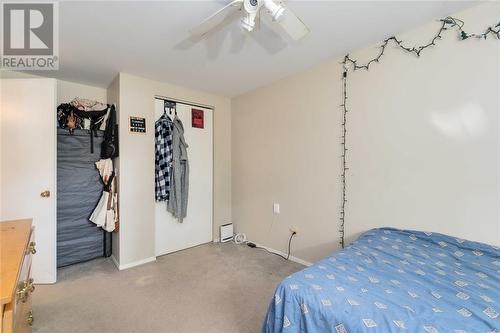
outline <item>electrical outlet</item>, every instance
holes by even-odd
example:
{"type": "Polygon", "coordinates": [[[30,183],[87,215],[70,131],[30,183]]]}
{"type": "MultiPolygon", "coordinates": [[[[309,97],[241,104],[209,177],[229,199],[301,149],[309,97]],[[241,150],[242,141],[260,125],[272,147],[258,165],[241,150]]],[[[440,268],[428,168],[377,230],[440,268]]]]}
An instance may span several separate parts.
{"type": "Polygon", "coordinates": [[[297,235],[299,232],[299,228],[296,226],[291,226],[289,229],[291,233],[294,233],[294,231],[297,235]]]}

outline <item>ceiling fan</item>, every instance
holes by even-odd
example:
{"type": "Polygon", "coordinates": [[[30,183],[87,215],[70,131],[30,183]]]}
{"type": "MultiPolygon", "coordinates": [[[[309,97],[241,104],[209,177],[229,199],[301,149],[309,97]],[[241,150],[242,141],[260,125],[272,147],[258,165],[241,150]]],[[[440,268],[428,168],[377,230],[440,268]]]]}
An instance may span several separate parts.
{"type": "Polygon", "coordinates": [[[231,19],[233,14],[239,11],[241,12],[241,27],[249,32],[253,31],[256,25],[256,21],[260,14],[260,10],[264,7],[271,16],[273,21],[278,23],[291,38],[295,40],[299,40],[306,36],[309,32],[308,27],[288,8],[283,6],[281,2],[278,3],[272,0],[234,0],[218,11],[206,19],[190,31],[191,35],[196,38],[203,38],[211,31],[231,19]]]}

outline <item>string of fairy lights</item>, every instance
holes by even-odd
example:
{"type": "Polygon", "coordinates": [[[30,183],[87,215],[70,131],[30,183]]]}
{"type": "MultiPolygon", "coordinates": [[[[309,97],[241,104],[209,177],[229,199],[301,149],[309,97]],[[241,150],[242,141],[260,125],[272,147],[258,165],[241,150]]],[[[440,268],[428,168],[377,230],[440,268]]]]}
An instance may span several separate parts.
{"type": "Polygon", "coordinates": [[[345,215],[347,199],[347,185],[346,176],[349,169],[347,165],[347,133],[348,95],[348,73],[350,70],[354,71],[362,69],[368,70],[372,64],[378,63],[385,54],[385,50],[391,42],[397,46],[401,50],[419,57],[425,49],[435,46],[442,37],[442,33],[447,30],[452,29],[458,30],[459,39],[464,40],[472,38],[481,39],[486,39],[490,36],[500,40],[500,21],[494,26],[489,27],[482,33],[468,33],[463,30],[464,22],[456,18],[449,17],[440,20],[441,26],[437,33],[428,43],[423,45],[410,47],[404,45],[403,41],[394,36],[385,39],[380,46],[380,51],[376,57],[364,63],[360,64],[347,53],[342,61],[343,69],[342,77],[343,99],[343,103],[341,104],[342,114],[341,146],[342,148],[341,162],[342,166],[341,177],[341,191],[340,226],[339,232],[340,234],[340,244],[343,249],[345,245],[345,215]]]}

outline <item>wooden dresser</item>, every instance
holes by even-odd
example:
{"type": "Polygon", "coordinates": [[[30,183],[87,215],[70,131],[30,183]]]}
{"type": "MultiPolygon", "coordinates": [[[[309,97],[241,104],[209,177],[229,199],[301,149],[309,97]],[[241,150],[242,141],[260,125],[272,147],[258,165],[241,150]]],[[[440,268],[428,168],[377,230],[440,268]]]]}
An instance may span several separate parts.
{"type": "Polygon", "coordinates": [[[19,333],[30,332],[33,321],[33,316],[31,306],[31,295],[35,289],[31,275],[31,267],[32,257],[36,252],[34,238],[34,230],[31,219],[20,220],[0,222],[0,329],[0,333],[19,333]]]}

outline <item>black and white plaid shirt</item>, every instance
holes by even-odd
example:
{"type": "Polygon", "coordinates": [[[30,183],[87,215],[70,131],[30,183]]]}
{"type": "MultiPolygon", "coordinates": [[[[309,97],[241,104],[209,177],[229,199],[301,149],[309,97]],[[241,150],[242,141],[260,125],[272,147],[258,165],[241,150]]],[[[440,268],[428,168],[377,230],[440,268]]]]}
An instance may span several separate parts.
{"type": "Polygon", "coordinates": [[[172,136],[173,124],[171,120],[166,114],[156,121],[155,126],[155,195],[156,201],[165,201],[169,200],[171,167],[172,161],[172,136]]]}

